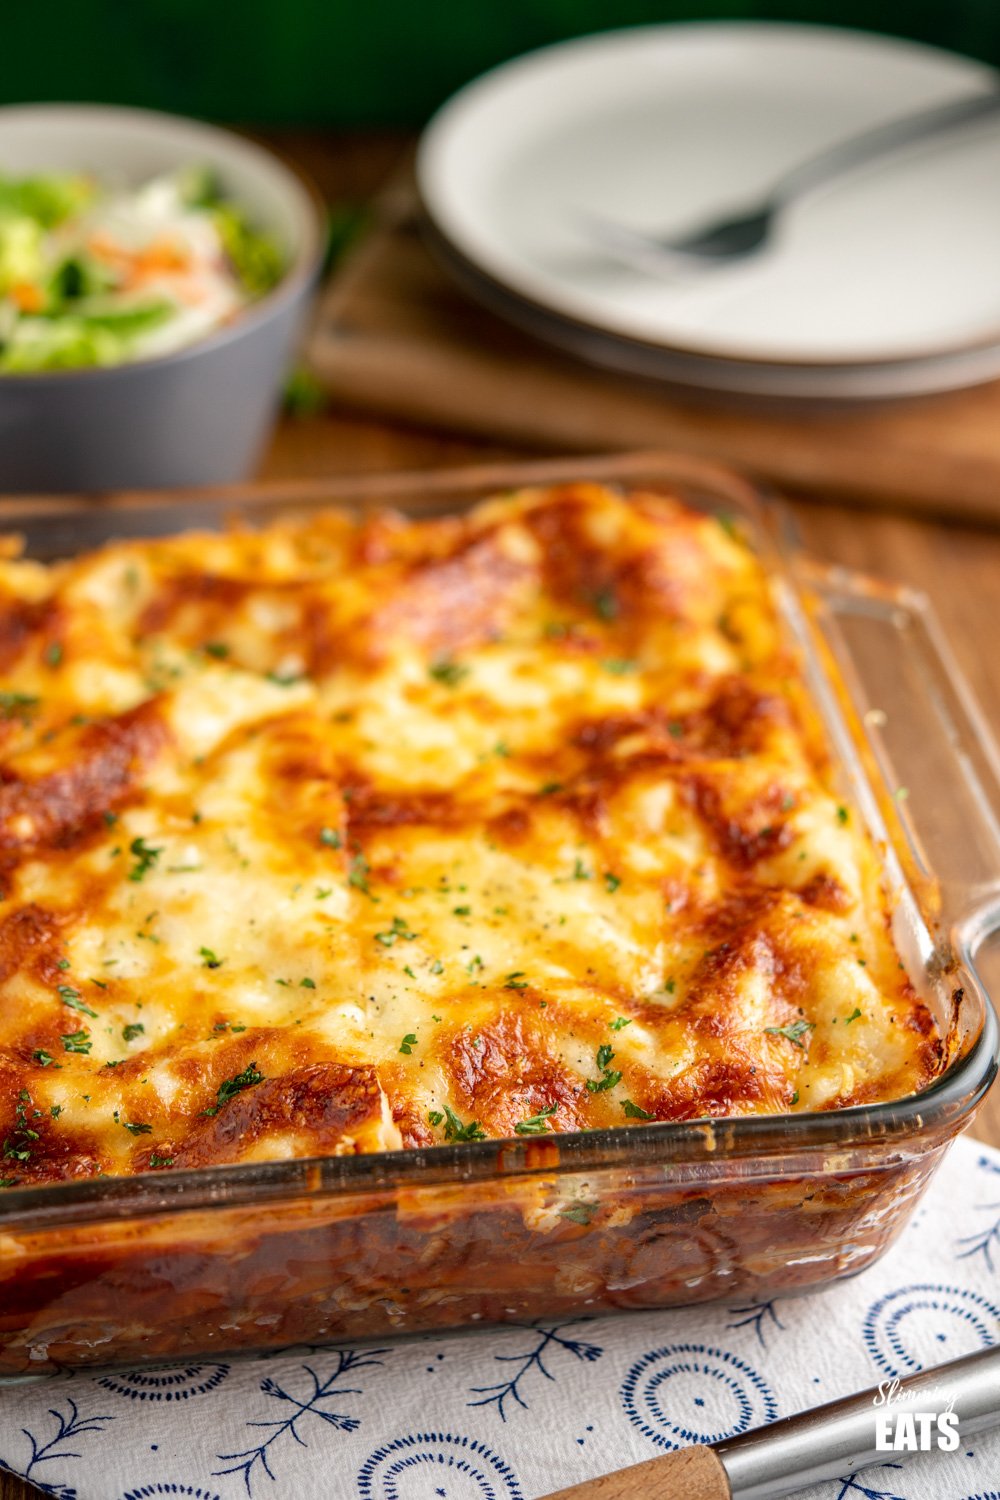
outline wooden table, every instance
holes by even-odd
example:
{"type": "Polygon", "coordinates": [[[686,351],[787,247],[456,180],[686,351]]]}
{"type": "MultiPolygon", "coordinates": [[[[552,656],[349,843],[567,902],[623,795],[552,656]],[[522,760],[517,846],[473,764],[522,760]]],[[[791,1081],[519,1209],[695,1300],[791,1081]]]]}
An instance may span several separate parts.
{"type": "MultiPolygon", "coordinates": [[[[837,506],[792,502],[805,541],[818,556],[912,584],[930,594],[956,654],[996,734],[1000,738],[1000,648],[997,619],[1000,602],[1000,531],[903,518],[898,514],[865,514],[837,506]]],[[[332,413],[306,419],[287,419],[278,430],[262,472],[269,477],[317,477],[383,469],[424,468],[527,456],[515,451],[348,417],[332,413]]],[[[314,138],[288,140],[286,144],[308,165],[329,195],[359,197],[376,187],[397,154],[400,145],[393,137],[324,146],[314,138]]],[[[1000,1147],[1000,1090],[995,1090],[970,1133],[1000,1147]]],[[[0,1475],[0,1500],[28,1500],[41,1494],[33,1488],[0,1475]]]]}

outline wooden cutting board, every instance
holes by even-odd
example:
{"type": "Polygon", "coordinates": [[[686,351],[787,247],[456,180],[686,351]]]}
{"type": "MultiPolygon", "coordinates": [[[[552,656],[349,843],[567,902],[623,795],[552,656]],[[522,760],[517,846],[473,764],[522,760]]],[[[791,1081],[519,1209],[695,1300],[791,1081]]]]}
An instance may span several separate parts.
{"type": "Polygon", "coordinates": [[[409,173],[395,179],[375,203],[373,227],[347,258],[323,295],[306,358],[339,405],[425,426],[562,452],[665,446],[735,463],[787,491],[1000,524],[1000,381],[973,390],[931,398],[804,415],[698,405],[660,387],[588,368],[509,327],[469,299],[435,260],[421,236],[415,190],[409,173]]]}

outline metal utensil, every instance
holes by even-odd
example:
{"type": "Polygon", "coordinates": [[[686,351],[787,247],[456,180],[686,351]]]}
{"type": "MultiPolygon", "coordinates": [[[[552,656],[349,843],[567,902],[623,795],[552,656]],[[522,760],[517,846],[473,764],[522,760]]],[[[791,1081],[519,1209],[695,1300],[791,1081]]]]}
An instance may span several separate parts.
{"type": "Polygon", "coordinates": [[[688,1448],[552,1493],[543,1500],[651,1500],[683,1495],[683,1500],[777,1500],[814,1484],[909,1456],[906,1450],[877,1449],[877,1420],[888,1412],[941,1413],[954,1410],[961,1439],[1000,1424],[1000,1345],[905,1378],[893,1386],[891,1406],[885,1402],[889,1382],[709,1446],[688,1448]]]}
{"type": "Polygon", "coordinates": [[[685,233],[661,237],[623,226],[591,212],[577,212],[576,219],[589,235],[616,259],[644,271],[658,274],[691,271],[692,267],[729,264],[746,258],[764,249],[782,212],[792,203],[828,181],[859,166],[912,145],[934,141],[976,121],[1000,114],[1000,85],[994,90],[903,117],[846,139],[794,167],[773,185],[764,199],[739,212],[724,215],[685,233]]]}

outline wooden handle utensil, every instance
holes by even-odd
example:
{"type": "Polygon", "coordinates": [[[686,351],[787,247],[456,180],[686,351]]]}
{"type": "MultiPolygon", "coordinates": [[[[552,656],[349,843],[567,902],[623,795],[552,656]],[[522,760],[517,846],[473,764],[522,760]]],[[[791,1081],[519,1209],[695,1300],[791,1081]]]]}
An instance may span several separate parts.
{"type": "MultiPolygon", "coordinates": [[[[941,1414],[952,1413],[962,1439],[1000,1424],[1000,1345],[841,1399],[706,1446],[685,1448],[551,1494],[542,1500],[778,1500],[820,1482],[907,1457],[912,1448],[886,1446],[882,1427],[894,1425],[893,1410],[925,1414],[931,1426],[941,1414]]],[[[937,1453],[938,1465],[948,1464],[952,1449],[937,1453]]]]}
{"type": "Polygon", "coordinates": [[[711,1447],[698,1446],[664,1454],[646,1462],[563,1489],[549,1496],[544,1500],[732,1500],[732,1494],[725,1468],[711,1447]]]}

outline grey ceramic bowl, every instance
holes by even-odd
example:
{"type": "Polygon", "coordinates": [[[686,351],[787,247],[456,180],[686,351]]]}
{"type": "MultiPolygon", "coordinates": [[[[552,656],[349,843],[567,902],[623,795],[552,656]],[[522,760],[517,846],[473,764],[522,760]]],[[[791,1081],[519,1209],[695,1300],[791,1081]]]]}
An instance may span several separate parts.
{"type": "Polygon", "coordinates": [[[83,491],[210,484],[238,480],[251,472],[272,428],[291,355],[320,266],[323,241],[320,205],[297,176],[266,151],[230,132],[190,120],[142,110],[91,105],[31,105],[0,108],[0,171],[17,174],[48,170],[85,170],[131,184],[188,163],[216,168],[227,192],[285,249],[288,269],[280,284],[227,327],[176,353],[117,367],[0,376],[0,491],[83,491]]]}

